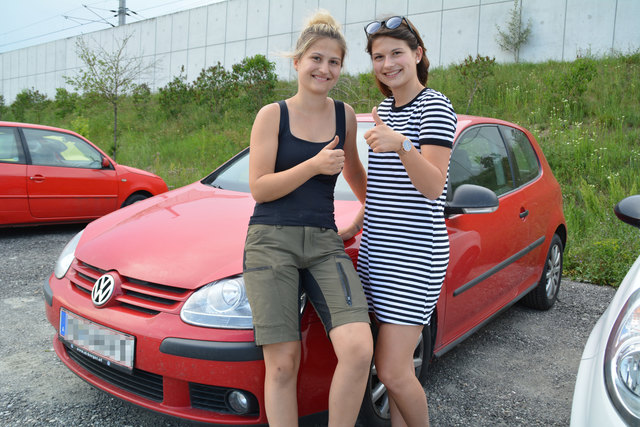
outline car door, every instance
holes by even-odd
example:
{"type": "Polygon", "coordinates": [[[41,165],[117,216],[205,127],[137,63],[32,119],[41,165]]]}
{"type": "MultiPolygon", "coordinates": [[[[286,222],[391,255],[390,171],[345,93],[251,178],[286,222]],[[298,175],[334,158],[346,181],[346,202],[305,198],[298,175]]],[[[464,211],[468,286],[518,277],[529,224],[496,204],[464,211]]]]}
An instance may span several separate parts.
{"type": "Polygon", "coordinates": [[[17,128],[13,127],[0,127],[0,224],[9,224],[25,222],[29,221],[29,214],[27,194],[26,174],[27,166],[23,148],[19,138],[17,128]]]}
{"type": "Polygon", "coordinates": [[[523,276],[518,293],[524,291],[540,279],[541,270],[540,259],[545,255],[550,242],[546,241],[546,229],[551,222],[550,217],[552,210],[548,193],[537,189],[534,183],[540,177],[541,171],[540,162],[526,134],[518,129],[506,125],[500,127],[501,133],[511,154],[514,178],[517,189],[522,198],[521,218],[527,227],[531,251],[524,256],[521,261],[523,276]]]}
{"type": "Polygon", "coordinates": [[[34,217],[40,219],[96,218],[117,209],[118,188],[117,173],[111,168],[102,168],[102,154],[94,147],[85,141],[73,135],[56,131],[26,128],[22,128],[30,158],[30,163],[27,167],[27,187],[30,213],[34,217]]]}
{"type": "Polygon", "coordinates": [[[515,182],[507,148],[497,125],[477,125],[463,132],[455,143],[451,158],[448,198],[452,198],[454,190],[461,184],[475,184],[491,189],[499,198],[499,207],[494,213],[455,215],[447,220],[451,246],[450,262],[443,291],[445,302],[445,326],[437,328],[444,345],[458,339],[467,331],[471,330],[512,300],[518,286],[523,281],[524,269],[522,258],[530,241],[527,225],[521,217],[526,207],[522,194],[515,190],[515,182]]]}

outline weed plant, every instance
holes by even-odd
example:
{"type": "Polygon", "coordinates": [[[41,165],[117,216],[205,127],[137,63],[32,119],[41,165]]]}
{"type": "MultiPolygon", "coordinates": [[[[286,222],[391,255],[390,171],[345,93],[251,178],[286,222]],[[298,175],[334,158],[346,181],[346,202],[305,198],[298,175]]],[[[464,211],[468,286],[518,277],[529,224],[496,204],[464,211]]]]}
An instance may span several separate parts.
{"type": "MultiPolygon", "coordinates": [[[[637,230],[617,220],[613,212],[614,205],[624,197],[640,193],[640,52],[597,59],[585,56],[571,62],[549,62],[537,64],[493,64],[490,73],[483,73],[482,81],[471,86],[461,71],[462,65],[433,69],[429,76],[429,86],[446,94],[460,115],[468,108],[468,114],[496,117],[522,125],[535,135],[563,191],[564,209],[569,233],[564,266],[565,277],[599,284],[617,286],[640,251],[640,235],[637,230]],[[474,94],[470,93],[469,87],[478,87],[474,94]]],[[[157,94],[141,90],[125,100],[120,111],[118,162],[147,170],[162,176],[171,188],[177,188],[202,178],[249,143],[251,126],[259,105],[250,95],[257,90],[235,91],[233,97],[216,103],[216,109],[189,96],[189,82],[183,82],[180,93],[170,93],[170,84],[157,94]],[[166,96],[178,96],[168,102],[166,96]]],[[[58,103],[42,100],[37,91],[31,90],[20,97],[16,108],[2,106],[2,119],[15,120],[16,113],[24,120],[76,130],[109,152],[112,148],[112,113],[110,107],[87,96],[77,98],[62,91],[58,103]]],[[[331,95],[351,104],[357,112],[368,112],[382,100],[371,74],[343,75],[331,95]]],[[[279,81],[268,90],[258,92],[262,103],[287,98],[296,92],[296,83],[279,81]]]]}

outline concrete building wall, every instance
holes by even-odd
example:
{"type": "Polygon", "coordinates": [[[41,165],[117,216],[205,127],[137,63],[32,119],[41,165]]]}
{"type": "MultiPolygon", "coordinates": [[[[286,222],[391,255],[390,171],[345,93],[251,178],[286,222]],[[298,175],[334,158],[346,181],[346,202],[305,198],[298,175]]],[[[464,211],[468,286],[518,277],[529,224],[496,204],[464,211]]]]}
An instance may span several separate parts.
{"type": "MultiPolygon", "coordinates": [[[[417,26],[424,40],[432,67],[444,67],[460,62],[469,55],[494,56],[498,62],[512,62],[511,54],[500,49],[496,40],[498,27],[505,30],[513,5],[513,0],[228,0],[222,2],[83,35],[89,43],[110,49],[124,37],[130,35],[127,53],[157,64],[152,73],[140,79],[155,91],[182,73],[190,81],[196,79],[202,69],[220,63],[229,68],[249,55],[262,54],[275,63],[279,79],[295,78],[291,60],[281,54],[292,50],[306,18],[318,8],[327,9],[342,25],[349,46],[343,72],[355,74],[371,70],[369,57],[365,52],[366,40],[363,29],[366,23],[387,15],[405,15],[417,26]]],[[[640,0],[522,0],[522,22],[531,22],[531,35],[520,51],[520,60],[524,62],[569,61],[586,54],[598,56],[614,52],[637,52],[640,46],[640,0]]],[[[0,54],[0,92],[8,105],[21,90],[33,88],[53,98],[57,87],[73,89],[66,84],[64,76],[74,76],[83,65],[76,53],[77,36],[0,54]]]]}

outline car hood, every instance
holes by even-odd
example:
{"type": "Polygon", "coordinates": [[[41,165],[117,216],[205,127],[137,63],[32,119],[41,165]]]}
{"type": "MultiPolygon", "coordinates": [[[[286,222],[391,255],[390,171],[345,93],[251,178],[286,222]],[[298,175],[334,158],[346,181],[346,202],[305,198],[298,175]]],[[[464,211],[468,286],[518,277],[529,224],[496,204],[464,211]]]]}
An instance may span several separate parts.
{"type": "Polygon", "coordinates": [[[255,204],[250,194],[224,191],[197,183],[126,207],[95,221],[87,227],[76,250],[76,258],[86,263],[107,271],[116,270],[123,276],[165,285],[194,289],[216,279],[240,273],[242,269],[243,246],[249,219],[255,204]]]}
{"type": "MultiPolygon", "coordinates": [[[[255,202],[249,193],[234,192],[213,188],[200,182],[139,202],[98,219],[87,226],[76,250],[76,259],[106,271],[117,271],[120,275],[159,284],[189,289],[195,289],[212,281],[241,273],[244,245],[248,224],[255,202]]],[[[352,221],[360,206],[359,202],[337,202],[336,207],[336,221],[345,225],[352,221]]]]}
{"type": "Polygon", "coordinates": [[[117,164],[117,168],[121,170],[121,172],[127,173],[131,173],[150,177],[159,178],[158,176],[150,172],[132,167],[119,164],[117,164]]]}

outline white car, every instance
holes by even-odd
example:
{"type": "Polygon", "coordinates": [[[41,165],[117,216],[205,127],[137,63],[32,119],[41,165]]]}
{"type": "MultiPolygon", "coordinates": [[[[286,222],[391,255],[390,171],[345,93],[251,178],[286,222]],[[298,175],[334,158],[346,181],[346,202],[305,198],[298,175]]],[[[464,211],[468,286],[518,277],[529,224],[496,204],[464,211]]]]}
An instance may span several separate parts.
{"type": "MultiPolygon", "coordinates": [[[[640,426],[640,255],[622,282],[611,302],[596,324],[586,344],[579,366],[572,404],[571,427],[595,426],[640,426]]],[[[640,194],[626,198],[617,204],[614,210],[619,219],[640,229],[640,194]]]]}

